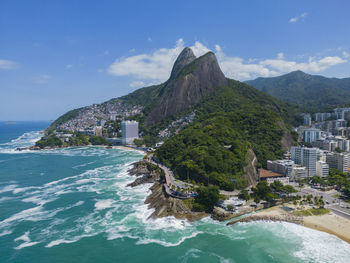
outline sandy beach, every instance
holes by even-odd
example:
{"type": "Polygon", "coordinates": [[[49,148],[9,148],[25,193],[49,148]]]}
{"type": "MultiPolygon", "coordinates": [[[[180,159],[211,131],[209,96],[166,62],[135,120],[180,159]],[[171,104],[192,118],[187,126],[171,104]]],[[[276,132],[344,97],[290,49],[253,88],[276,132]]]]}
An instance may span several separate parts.
{"type": "Polygon", "coordinates": [[[119,145],[117,146],[112,146],[112,149],[120,149],[124,150],[135,151],[139,152],[143,154],[146,154],[147,152],[143,150],[139,149],[134,149],[136,148],[125,146],[119,145]]]}
{"type": "MultiPolygon", "coordinates": [[[[330,234],[334,235],[347,242],[350,243],[350,220],[330,212],[328,214],[313,216],[296,216],[286,209],[286,206],[276,206],[260,211],[255,214],[234,222],[245,222],[262,220],[281,221],[285,221],[300,224],[313,229],[320,231],[326,232],[330,234]]],[[[293,207],[292,205],[287,207],[293,207]]]]}

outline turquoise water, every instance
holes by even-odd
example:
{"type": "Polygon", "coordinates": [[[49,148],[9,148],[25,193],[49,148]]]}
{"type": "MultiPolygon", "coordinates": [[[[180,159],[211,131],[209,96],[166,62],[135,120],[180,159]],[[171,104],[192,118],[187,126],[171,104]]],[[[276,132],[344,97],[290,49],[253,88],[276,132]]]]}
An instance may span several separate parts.
{"type": "Polygon", "coordinates": [[[134,179],[126,174],[131,163],[143,157],[139,152],[91,147],[83,147],[56,150],[16,152],[14,148],[32,145],[40,136],[39,132],[49,124],[44,122],[37,123],[27,122],[8,124],[0,123],[0,262],[170,262],[333,262],[350,262],[350,245],[331,235],[288,223],[259,222],[242,224],[229,227],[207,218],[192,224],[185,220],[177,220],[171,217],[159,219],[147,219],[152,212],[143,203],[149,192],[149,184],[133,188],[125,186],[134,179]]]}

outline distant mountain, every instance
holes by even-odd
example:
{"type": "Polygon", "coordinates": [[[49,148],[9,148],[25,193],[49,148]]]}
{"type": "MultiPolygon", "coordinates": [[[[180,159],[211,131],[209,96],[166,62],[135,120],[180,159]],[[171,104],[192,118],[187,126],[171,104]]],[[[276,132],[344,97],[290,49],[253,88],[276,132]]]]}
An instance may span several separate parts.
{"type": "Polygon", "coordinates": [[[335,78],[328,78],[321,76],[307,74],[301,71],[295,71],[281,76],[268,78],[258,78],[254,80],[246,81],[247,84],[251,85],[257,89],[273,96],[281,100],[298,105],[310,107],[315,109],[319,109],[333,107],[338,107],[342,105],[350,105],[350,78],[345,78],[341,79],[335,78]]]}
{"type": "Polygon", "coordinates": [[[95,123],[108,117],[113,112],[124,118],[139,120],[140,130],[143,134],[143,142],[147,145],[152,145],[158,141],[165,141],[155,154],[157,158],[167,165],[171,167],[177,176],[183,179],[191,179],[199,182],[215,184],[224,189],[242,188],[256,181],[256,166],[265,166],[268,159],[281,158],[283,152],[292,145],[293,139],[287,127],[296,123],[298,108],[281,101],[244,83],[226,78],[220,68],[214,53],[209,52],[197,59],[190,48],[185,48],[181,53],[174,64],[170,77],[167,81],[159,85],[142,88],[125,96],[69,112],[55,121],[51,128],[66,129],[74,129],[95,123]]]}

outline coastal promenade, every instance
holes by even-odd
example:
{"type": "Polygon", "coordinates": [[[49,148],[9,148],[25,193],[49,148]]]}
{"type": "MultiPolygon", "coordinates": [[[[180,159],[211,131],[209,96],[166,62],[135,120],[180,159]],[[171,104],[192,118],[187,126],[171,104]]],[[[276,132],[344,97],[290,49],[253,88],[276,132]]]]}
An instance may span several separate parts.
{"type": "Polygon", "coordinates": [[[165,180],[164,189],[167,194],[172,197],[182,199],[190,199],[195,197],[193,196],[188,196],[179,194],[175,194],[173,190],[172,191],[171,186],[182,188],[186,185],[189,185],[182,182],[177,182],[171,170],[165,166],[153,160],[152,156],[151,156],[148,158],[143,160],[145,161],[152,164],[157,166],[164,171],[165,176],[165,180]]]}

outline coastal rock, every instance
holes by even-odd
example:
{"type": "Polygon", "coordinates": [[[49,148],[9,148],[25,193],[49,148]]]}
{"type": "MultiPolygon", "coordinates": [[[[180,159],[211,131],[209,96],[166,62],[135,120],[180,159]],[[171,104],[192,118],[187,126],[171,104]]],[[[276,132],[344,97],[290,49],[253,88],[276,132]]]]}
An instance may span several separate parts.
{"type": "Polygon", "coordinates": [[[141,162],[134,163],[132,168],[128,171],[131,176],[135,176],[139,177],[135,179],[135,181],[127,185],[128,186],[134,187],[143,184],[149,183],[153,183],[159,181],[160,177],[160,173],[156,170],[151,169],[150,165],[146,162],[140,161],[141,162]]]}
{"type": "Polygon", "coordinates": [[[214,220],[223,221],[230,219],[237,216],[239,216],[234,213],[230,212],[229,212],[220,207],[214,207],[213,211],[212,212],[211,216],[214,220]]]}
{"type": "Polygon", "coordinates": [[[303,225],[303,218],[298,216],[294,216],[289,214],[285,214],[283,215],[278,216],[260,215],[253,215],[236,220],[227,223],[227,225],[232,225],[241,222],[263,221],[283,222],[287,222],[303,225]]]}
{"type": "Polygon", "coordinates": [[[190,221],[195,221],[207,216],[208,214],[201,212],[194,212],[186,205],[184,201],[179,199],[168,196],[167,197],[163,188],[163,184],[159,183],[156,183],[150,188],[153,194],[149,195],[144,203],[149,204],[149,208],[154,208],[155,210],[150,217],[153,218],[172,216],[179,219],[186,219],[190,221]]]}

